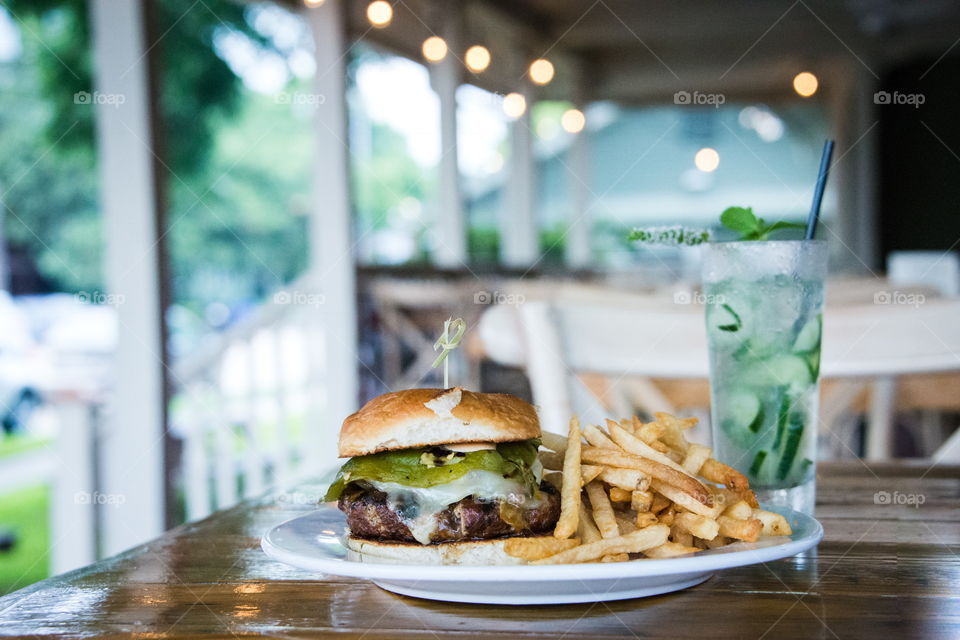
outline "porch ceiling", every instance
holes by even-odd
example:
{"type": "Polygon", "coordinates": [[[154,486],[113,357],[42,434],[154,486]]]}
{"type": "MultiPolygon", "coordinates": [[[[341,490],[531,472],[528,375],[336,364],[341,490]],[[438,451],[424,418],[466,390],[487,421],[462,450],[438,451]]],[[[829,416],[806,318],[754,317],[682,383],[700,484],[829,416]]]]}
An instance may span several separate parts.
{"type": "MultiPolygon", "coordinates": [[[[480,0],[464,4],[466,43],[482,43],[492,51],[493,63],[483,75],[467,74],[467,81],[501,93],[516,90],[524,81],[525,63],[544,53],[557,63],[557,79],[540,91],[543,98],[570,99],[575,66],[582,67],[589,98],[631,102],[669,101],[677,90],[722,91],[729,96],[774,99],[791,95],[789,79],[802,68],[828,75],[839,59],[874,76],[888,63],[922,55],[938,58],[950,49],[960,34],[960,4],[951,0],[929,0],[923,3],[888,0],[724,0],[686,0],[682,3],[645,0],[480,0]]],[[[395,3],[394,22],[386,29],[372,29],[365,17],[366,2],[346,2],[348,28],[353,37],[361,37],[416,60],[423,40],[440,30],[441,5],[452,0],[402,0],[395,3]]]]}

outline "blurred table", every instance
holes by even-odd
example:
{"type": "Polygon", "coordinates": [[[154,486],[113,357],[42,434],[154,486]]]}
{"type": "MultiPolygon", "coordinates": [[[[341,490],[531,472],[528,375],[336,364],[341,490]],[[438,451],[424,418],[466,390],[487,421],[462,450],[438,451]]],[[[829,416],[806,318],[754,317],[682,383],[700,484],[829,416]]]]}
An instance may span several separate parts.
{"type": "Polygon", "coordinates": [[[323,487],[308,485],[297,491],[245,503],[174,530],[146,545],[0,598],[0,635],[89,637],[224,638],[261,635],[288,638],[335,634],[341,638],[611,638],[615,637],[714,638],[960,637],[960,468],[913,462],[865,464],[856,461],[820,465],[817,514],[827,533],[816,551],[781,561],[723,571],[701,585],[677,593],[636,600],[581,605],[506,607],[441,603],[396,596],[360,580],[309,574],[266,559],[259,547],[259,536],[273,525],[309,510],[323,487]]]}

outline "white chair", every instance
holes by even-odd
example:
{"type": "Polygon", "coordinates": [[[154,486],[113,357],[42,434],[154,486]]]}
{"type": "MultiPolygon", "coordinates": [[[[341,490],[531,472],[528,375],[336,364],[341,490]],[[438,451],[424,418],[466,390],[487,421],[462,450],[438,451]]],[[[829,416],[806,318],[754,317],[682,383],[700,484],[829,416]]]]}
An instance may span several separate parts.
{"type": "Polygon", "coordinates": [[[930,286],[944,296],[960,296],[960,256],[955,252],[927,251],[898,251],[889,253],[887,260],[888,279],[893,286],[930,286]]]}
{"type": "MultiPolygon", "coordinates": [[[[490,308],[480,320],[479,335],[488,357],[503,364],[526,367],[535,401],[539,406],[545,430],[563,433],[569,416],[575,412],[591,422],[604,418],[604,408],[590,399],[576,374],[597,373],[618,380],[624,377],[655,378],[707,378],[708,372],[707,351],[702,308],[691,305],[642,305],[625,295],[623,305],[584,304],[571,300],[531,301],[517,307],[499,306],[490,308]]],[[[872,385],[872,397],[867,440],[867,458],[889,458],[891,450],[892,422],[897,375],[960,370],[960,300],[931,300],[915,307],[894,305],[867,305],[830,309],[824,323],[822,371],[823,378],[845,378],[853,385],[872,385]]],[[[845,402],[854,398],[847,388],[845,402]]],[[[655,388],[648,397],[656,399],[655,388]]]]}

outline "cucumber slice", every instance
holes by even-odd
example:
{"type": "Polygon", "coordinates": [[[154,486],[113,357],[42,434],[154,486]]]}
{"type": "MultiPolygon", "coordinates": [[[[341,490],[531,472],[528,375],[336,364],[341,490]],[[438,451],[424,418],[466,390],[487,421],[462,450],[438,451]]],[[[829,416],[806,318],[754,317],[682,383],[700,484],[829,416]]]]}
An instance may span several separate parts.
{"type": "Polygon", "coordinates": [[[756,455],[749,469],[749,474],[754,477],[758,475],[768,454],[767,450],[760,450],[756,455]]]}
{"type": "Polygon", "coordinates": [[[758,398],[755,394],[745,391],[739,391],[731,394],[728,404],[727,418],[732,420],[737,427],[742,428],[746,428],[755,433],[759,430],[763,422],[763,408],[758,398]]]}
{"type": "Polygon", "coordinates": [[[777,428],[773,448],[778,449],[784,437],[787,427],[791,402],[789,397],[785,392],[781,391],[782,394],[777,417],[777,428]]]}
{"type": "Polygon", "coordinates": [[[769,383],[780,386],[788,386],[798,390],[812,383],[811,370],[804,358],[793,355],[784,355],[773,358],[765,363],[761,363],[755,368],[755,372],[761,375],[765,373],[769,383]]]}
{"type": "Polygon", "coordinates": [[[791,420],[787,430],[783,452],[777,470],[777,478],[781,481],[785,480],[792,466],[798,451],[803,432],[803,424],[791,420]]]}
{"type": "Polygon", "coordinates": [[[820,342],[822,327],[822,314],[818,314],[815,318],[809,319],[799,332],[793,346],[793,351],[798,352],[806,352],[818,349],[820,342]]]}
{"type": "Polygon", "coordinates": [[[819,349],[808,352],[804,357],[810,372],[811,380],[814,381],[818,378],[820,369],[820,350],[819,349]]]}

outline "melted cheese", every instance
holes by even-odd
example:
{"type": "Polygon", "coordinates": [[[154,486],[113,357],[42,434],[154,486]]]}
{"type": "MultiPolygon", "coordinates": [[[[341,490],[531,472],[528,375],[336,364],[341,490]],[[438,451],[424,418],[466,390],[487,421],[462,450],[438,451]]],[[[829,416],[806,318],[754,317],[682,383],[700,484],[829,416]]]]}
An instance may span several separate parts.
{"type": "Polygon", "coordinates": [[[460,404],[462,397],[462,391],[459,387],[451,390],[423,404],[441,418],[454,418],[451,410],[460,404]]]}
{"type": "Polygon", "coordinates": [[[449,506],[471,495],[482,500],[491,500],[498,499],[526,508],[530,507],[533,499],[529,497],[521,484],[489,471],[474,470],[451,482],[427,488],[411,487],[395,483],[370,481],[371,485],[387,494],[387,502],[389,507],[398,514],[415,539],[422,544],[430,543],[432,534],[437,530],[437,514],[449,506]]]}
{"type": "Polygon", "coordinates": [[[448,444],[442,445],[445,449],[456,452],[468,453],[483,450],[496,450],[496,444],[488,442],[479,442],[477,443],[470,443],[448,444]]]}

